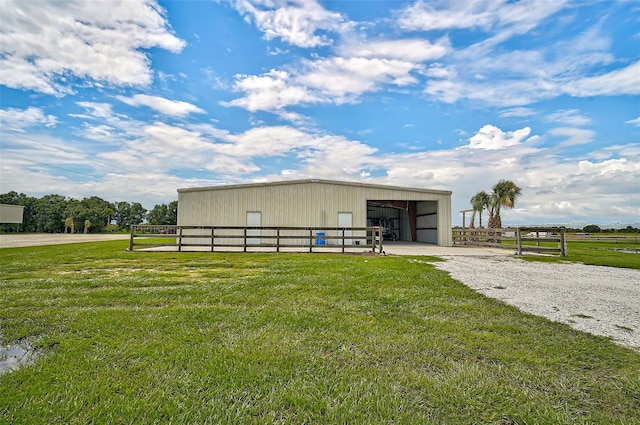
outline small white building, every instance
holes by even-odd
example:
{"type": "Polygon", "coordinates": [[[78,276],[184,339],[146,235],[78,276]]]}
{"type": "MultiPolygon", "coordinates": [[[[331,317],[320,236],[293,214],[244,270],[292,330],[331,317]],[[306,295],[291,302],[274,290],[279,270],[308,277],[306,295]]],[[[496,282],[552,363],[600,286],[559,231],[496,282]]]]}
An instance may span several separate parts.
{"type": "Polygon", "coordinates": [[[249,226],[344,227],[382,226],[385,230],[385,238],[450,246],[452,242],[451,215],[451,191],[434,190],[326,180],[307,179],[302,180],[178,189],[178,226],[249,226]]]}
{"type": "Polygon", "coordinates": [[[0,223],[14,223],[19,224],[23,223],[24,207],[25,206],[17,205],[0,204],[0,223]]]}

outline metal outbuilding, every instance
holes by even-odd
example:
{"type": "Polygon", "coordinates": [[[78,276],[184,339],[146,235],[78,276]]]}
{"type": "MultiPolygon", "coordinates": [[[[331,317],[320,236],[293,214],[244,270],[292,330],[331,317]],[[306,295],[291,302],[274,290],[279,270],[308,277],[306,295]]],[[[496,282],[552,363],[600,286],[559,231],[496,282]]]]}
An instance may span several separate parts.
{"type": "Polygon", "coordinates": [[[24,209],[25,207],[20,205],[16,205],[0,204],[0,223],[14,223],[19,224],[23,223],[24,209]]]}
{"type": "Polygon", "coordinates": [[[348,227],[382,226],[386,239],[421,242],[451,247],[452,239],[451,214],[451,191],[447,191],[328,180],[307,179],[302,180],[178,189],[178,226],[208,226],[217,225],[240,226],[325,226],[348,227]]]}

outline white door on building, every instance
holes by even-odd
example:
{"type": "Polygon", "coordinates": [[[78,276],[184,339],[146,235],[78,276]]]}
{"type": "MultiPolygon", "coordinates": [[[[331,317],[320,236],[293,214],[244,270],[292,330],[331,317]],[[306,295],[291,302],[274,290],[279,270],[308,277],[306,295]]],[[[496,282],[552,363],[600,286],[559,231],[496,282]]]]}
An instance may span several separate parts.
{"type": "MultiPolygon", "coordinates": [[[[246,227],[255,226],[261,226],[261,212],[247,212],[246,219],[246,227]]],[[[261,231],[258,229],[247,229],[247,236],[252,236],[251,238],[247,237],[247,245],[256,245],[260,244],[260,239],[261,231]],[[259,237],[253,237],[257,235],[259,237]]]]}
{"type": "MultiPolygon", "coordinates": [[[[338,213],[338,227],[352,227],[352,213],[338,213]]],[[[353,242],[352,239],[344,239],[344,245],[352,245],[353,242]]],[[[352,231],[348,230],[344,232],[344,237],[348,237],[352,236],[352,231]]]]}

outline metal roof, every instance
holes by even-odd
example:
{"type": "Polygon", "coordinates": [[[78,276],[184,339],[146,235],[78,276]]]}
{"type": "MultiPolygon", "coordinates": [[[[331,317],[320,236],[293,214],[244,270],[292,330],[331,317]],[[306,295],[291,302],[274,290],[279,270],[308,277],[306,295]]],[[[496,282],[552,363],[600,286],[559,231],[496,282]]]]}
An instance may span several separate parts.
{"type": "Polygon", "coordinates": [[[287,180],[267,182],[240,184],[224,185],[202,187],[184,188],[178,188],[178,193],[189,192],[220,190],[265,187],[293,185],[301,184],[318,183],[331,185],[381,189],[406,191],[426,193],[436,194],[451,195],[451,191],[427,189],[411,187],[393,186],[367,183],[342,181],[319,179],[304,179],[300,180],[287,180]]]}

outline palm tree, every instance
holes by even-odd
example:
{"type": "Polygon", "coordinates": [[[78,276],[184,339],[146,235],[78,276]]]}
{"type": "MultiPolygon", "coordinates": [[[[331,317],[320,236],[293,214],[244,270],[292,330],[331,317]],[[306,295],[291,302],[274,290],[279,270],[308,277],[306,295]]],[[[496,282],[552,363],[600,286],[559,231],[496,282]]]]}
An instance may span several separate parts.
{"type": "Polygon", "coordinates": [[[490,228],[502,228],[502,223],[500,213],[502,207],[509,208],[513,208],[516,200],[521,194],[521,188],[513,182],[509,180],[501,180],[492,187],[492,192],[489,196],[488,208],[490,216],[488,226],[490,228]]]}
{"type": "Polygon", "coordinates": [[[480,213],[479,214],[480,220],[480,227],[482,227],[482,211],[486,208],[488,208],[490,197],[485,191],[481,191],[476,194],[472,197],[470,201],[473,209],[473,213],[471,219],[470,228],[474,228],[474,221],[476,212],[480,213]]]}

